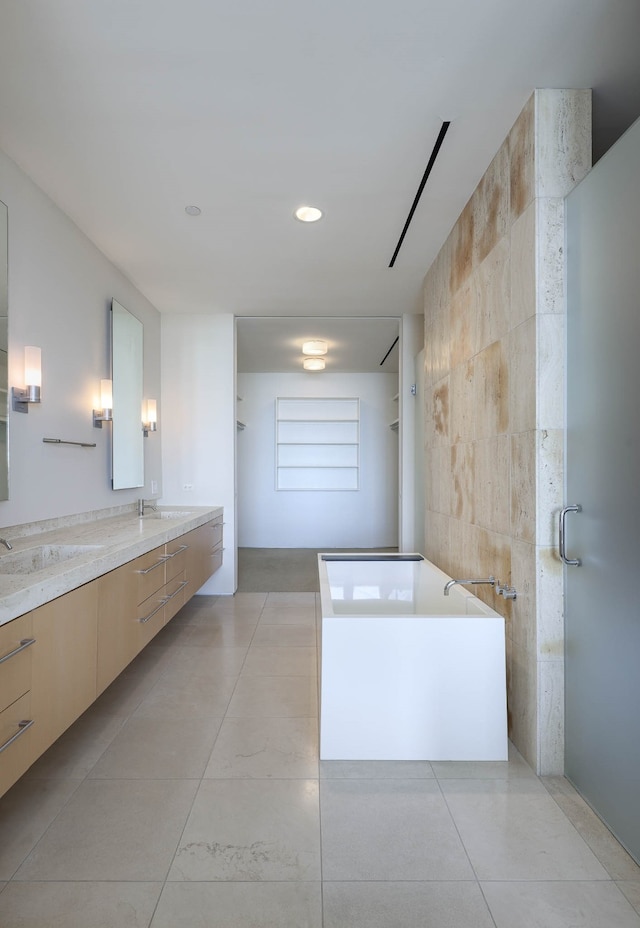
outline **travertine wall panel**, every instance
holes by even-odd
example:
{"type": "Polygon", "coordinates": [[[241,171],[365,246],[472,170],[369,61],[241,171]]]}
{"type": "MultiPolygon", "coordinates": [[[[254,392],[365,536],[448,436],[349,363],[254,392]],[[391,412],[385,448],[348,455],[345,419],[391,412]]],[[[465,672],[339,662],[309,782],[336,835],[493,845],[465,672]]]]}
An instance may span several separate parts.
{"type": "Polygon", "coordinates": [[[562,569],[555,552],[558,510],[562,502],[564,398],[564,197],[590,167],[590,91],[535,91],[488,168],[425,279],[425,435],[428,475],[426,491],[426,554],[452,576],[494,576],[517,587],[518,600],[511,602],[498,598],[490,587],[476,587],[477,594],[505,616],[508,642],[507,653],[510,733],[517,747],[540,773],[562,773],[563,677],[562,569]]]}

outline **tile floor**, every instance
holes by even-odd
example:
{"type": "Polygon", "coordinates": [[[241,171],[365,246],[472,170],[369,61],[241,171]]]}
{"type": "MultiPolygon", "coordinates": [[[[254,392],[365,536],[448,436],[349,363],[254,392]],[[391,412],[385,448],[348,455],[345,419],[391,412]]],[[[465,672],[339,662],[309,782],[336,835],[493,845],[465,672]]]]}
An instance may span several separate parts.
{"type": "Polygon", "coordinates": [[[640,928],[640,870],[563,778],[538,779],[514,750],[509,763],[317,762],[316,596],[312,593],[240,593],[232,598],[196,597],[0,803],[0,927],[7,928],[322,928],[640,928]]]}

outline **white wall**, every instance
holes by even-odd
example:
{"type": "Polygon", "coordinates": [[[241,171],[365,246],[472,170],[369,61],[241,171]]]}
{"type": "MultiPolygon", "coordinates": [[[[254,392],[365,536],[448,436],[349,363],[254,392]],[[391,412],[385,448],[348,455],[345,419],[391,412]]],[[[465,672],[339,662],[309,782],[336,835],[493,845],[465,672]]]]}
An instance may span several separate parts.
{"type": "MultiPolygon", "coordinates": [[[[97,401],[100,379],[109,376],[109,307],[114,297],[144,323],[145,396],[160,397],[160,316],[156,310],[89,240],[13,162],[0,151],[0,198],[9,208],[9,385],[23,386],[23,346],[33,344],[42,347],[43,384],[41,406],[31,406],[28,415],[10,412],[10,500],[0,502],[0,527],[125,504],[142,494],[140,489],[111,491],[110,426],[93,429],[91,412],[97,401]],[[42,444],[43,436],[98,443],[94,449],[42,444]]],[[[150,479],[162,482],[159,432],[145,440],[146,465],[144,494],[150,496],[150,479]]]]}
{"type": "Polygon", "coordinates": [[[162,502],[166,504],[224,506],[224,552],[223,565],[202,589],[201,593],[231,595],[237,587],[235,547],[235,332],[234,316],[228,314],[213,316],[181,314],[162,316],[162,437],[164,488],[162,502]]]}
{"type": "Polygon", "coordinates": [[[396,374],[238,374],[238,391],[242,398],[237,415],[247,426],[238,435],[238,544],[244,547],[360,547],[373,548],[397,545],[398,479],[398,435],[389,428],[390,421],[397,416],[397,405],[390,400],[398,392],[398,379],[396,374]],[[279,397],[331,396],[360,397],[360,489],[356,491],[275,491],[275,398],[279,397]]]}
{"type": "Polygon", "coordinates": [[[415,426],[417,395],[411,392],[412,386],[417,385],[416,357],[424,345],[424,320],[423,315],[404,314],[402,318],[401,331],[401,362],[400,366],[398,412],[400,419],[400,489],[399,526],[400,550],[406,552],[419,550],[417,523],[423,519],[423,509],[418,509],[420,502],[415,495],[416,481],[416,454],[415,450],[416,434],[415,426]]]}

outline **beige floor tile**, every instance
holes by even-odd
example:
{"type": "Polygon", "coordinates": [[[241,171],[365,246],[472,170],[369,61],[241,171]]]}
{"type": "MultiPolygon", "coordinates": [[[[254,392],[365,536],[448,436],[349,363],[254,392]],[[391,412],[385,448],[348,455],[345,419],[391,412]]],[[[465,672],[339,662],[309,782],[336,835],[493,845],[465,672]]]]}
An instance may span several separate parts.
{"type": "Polygon", "coordinates": [[[137,655],[126,668],[127,672],[135,672],[144,674],[147,679],[157,679],[165,670],[170,660],[170,649],[163,647],[158,647],[152,642],[137,655]]]}
{"type": "Polygon", "coordinates": [[[223,718],[238,679],[234,676],[223,676],[209,670],[202,671],[192,670],[187,666],[168,670],[139,705],[135,713],[136,718],[180,719],[199,718],[223,718]]]}
{"type": "Polygon", "coordinates": [[[246,649],[252,642],[256,627],[254,623],[240,623],[232,621],[223,623],[195,625],[191,626],[191,634],[187,640],[181,643],[186,647],[193,648],[222,648],[227,649],[242,648],[246,649]]]}
{"type": "Polygon", "coordinates": [[[601,880],[609,878],[606,871],[537,779],[522,778],[510,780],[441,780],[440,784],[452,815],[478,877],[482,880],[601,880]]]}
{"type": "Polygon", "coordinates": [[[166,778],[187,779],[201,778],[209,757],[221,723],[221,719],[191,718],[178,720],[134,717],[130,719],[102,756],[90,773],[90,778],[107,779],[115,778],[132,779],[162,779],[166,778]]]}
{"type": "Polygon", "coordinates": [[[4,928],[147,928],[162,888],[162,883],[49,882],[21,883],[13,882],[0,897],[0,925],[4,928]]]}
{"type": "Polygon", "coordinates": [[[192,631],[191,627],[183,623],[175,623],[172,621],[160,630],[153,640],[154,647],[162,649],[176,645],[180,645],[187,642],[191,635],[192,631]]]}
{"type": "Polygon", "coordinates": [[[431,763],[426,761],[320,761],[320,777],[325,779],[435,779],[431,763]]]}
{"type": "Polygon", "coordinates": [[[227,717],[317,717],[317,708],[318,702],[316,678],[299,676],[240,676],[227,711],[227,717]]]}
{"type": "Polygon", "coordinates": [[[79,780],[29,780],[22,777],[0,800],[0,879],[8,881],[34,847],[79,786],[79,780]]]}
{"type": "Polygon", "coordinates": [[[273,624],[282,625],[288,624],[299,625],[315,628],[316,621],[315,606],[311,605],[281,605],[275,604],[270,606],[265,606],[260,617],[260,625],[267,625],[273,624]]]}
{"type": "Polygon", "coordinates": [[[476,881],[462,882],[327,882],[323,883],[324,928],[416,928],[494,928],[494,923],[476,881]]]}
{"type": "Polygon", "coordinates": [[[316,719],[306,718],[228,718],[223,722],[207,767],[204,776],[208,778],[318,778],[318,728],[316,719]]]}
{"type": "Polygon", "coordinates": [[[189,812],[198,783],[192,780],[85,780],[80,786],[16,874],[15,879],[23,881],[162,881],[166,875],[189,812]]]}
{"type": "Polygon", "coordinates": [[[474,875],[437,783],[433,780],[379,780],[326,779],[321,781],[321,802],[323,878],[330,881],[471,880],[474,875]]]}
{"type": "Polygon", "coordinates": [[[638,913],[640,914],[640,880],[626,880],[624,881],[617,881],[616,884],[620,890],[638,913]]]}
{"type": "Polygon", "coordinates": [[[172,657],[170,666],[163,676],[169,675],[173,672],[181,669],[196,673],[209,674],[212,678],[220,676],[235,676],[240,673],[245,661],[248,650],[248,646],[226,647],[201,646],[197,648],[191,647],[175,647],[172,651],[172,657]]]}
{"type": "Polygon", "coordinates": [[[318,663],[317,652],[315,647],[250,647],[242,671],[243,676],[275,675],[282,676],[290,675],[313,676],[317,675],[318,669],[318,663]]]}
{"type": "Polygon", "coordinates": [[[126,721],[123,717],[96,714],[90,709],[77,720],[40,758],[25,774],[26,779],[40,778],[71,779],[82,780],[90,771],[121,730],[126,721]]]}
{"type": "Polygon", "coordinates": [[[98,714],[115,716],[126,718],[132,714],[152,688],[157,681],[152,677],[147,677],[144,673],[124,671],[98,698],[93,704],[91,711],[98,714]]]}
{"type": "Polygon", "coordinates": [[[613,882],[596,882],[554,881],[550,882],[500,882],[482,883],[482,887],[497,928],[640,928],[640,917],[613,882]]]}
{"type": "Polygon", "coordinates": [[[322,928],[322,909],[320,883],[271,882],[267,883],[210,883],[168,883],[163,892],[150,928],[234,928],[322,928]]]}
{"type": "Polygon", "coordinates": [[[315,592],[291,592],[271,592],[267,595],[267,599],[265,605],[268,608],[274,606],[315,606],[315,592]]]}
{"type": "Polygon", "coordinates": [[[169,880],[204,881],[314,881],[320,879],[320,839],[318,797],[318,784],[316,780],[238,780],[203,780],[194,803],[169,875],[169,880]]]}
{"type": "Polygon", "coordinates": [[[256,630],[251,643],[253,647],[316,647],[316,631],[312,626],[286,625],[267,625],[260,624],[256,630]]]}

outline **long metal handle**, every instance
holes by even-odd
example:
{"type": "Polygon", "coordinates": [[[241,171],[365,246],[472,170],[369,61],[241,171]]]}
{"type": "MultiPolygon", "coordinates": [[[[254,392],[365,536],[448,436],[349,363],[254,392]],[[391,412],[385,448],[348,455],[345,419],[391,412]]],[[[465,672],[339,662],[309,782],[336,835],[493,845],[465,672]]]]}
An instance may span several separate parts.
{"type": "Polygon", "coordinates": [[[172,556],[170,555],[163,555],[165,556],[160,556],[159,560],[152,565],[146,569],[135,571],[142,575],[148,574],[150,572],[160,566],[168,559],[172,556]]]}
{"type": "Polygon", "coordinates": [[[32,638],[27,639],[22,639],[19,646],[10,652],[1,657],[0,658],[0,664],[8,660],[35,643],[36,639],[32,638]]]}
{"type": "Polygon", "coordinates": [[[23,720],[18,723],[18,731],[0,746],[0,753],[5,750],[13,743],[29,728],[34,724],[34,720],[23,720]]]}
{"type": "Polygon", "coordinates": [[[579,504],[564,507],[560,512],[559,525],[559,554],[562,561],[565,565],[572,566],[580,566],[582,562],[580,558],[572,559],[566,557],[566,546],[565,523],[567,513],[572,512],[581,512],[583,508],[579,504]]]}
{"type": "Polygon", "coordinates": [[[172,593],[167,596],[165,602],[168,602],[177,595],[183,590],[185,586],[187,586],[189,581],[186,580],[181,582],[180,586],[172,593]]]}
{"type": "Polygon", "coordinates": [[[156,607],[146,616],[138,620],[141,624],[145,624],[159,611],[160,611],[169,600],[170,597],[166,597],[161,599],[156,607]]]}
{"type": "Polygon", "coordinates": [[[168,559],[172,558],[176,556],[189,548],[189,545],[185,544],[183,544],[174,552],[165,556],[168,559]]]}

